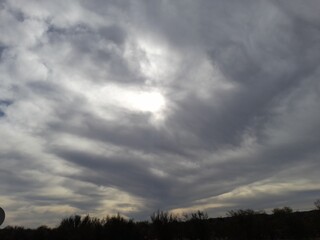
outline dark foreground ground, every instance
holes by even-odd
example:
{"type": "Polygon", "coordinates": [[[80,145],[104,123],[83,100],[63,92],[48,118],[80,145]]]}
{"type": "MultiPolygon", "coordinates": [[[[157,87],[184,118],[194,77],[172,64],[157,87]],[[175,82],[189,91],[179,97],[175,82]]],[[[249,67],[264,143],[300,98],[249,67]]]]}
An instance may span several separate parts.
{"type": "Polygon", "coordinates": [[[43,226],[36,229],[26,229],[22,227],[13,227],[9,226],[0,230],[0,240],[67,240],[148,240],[171,240],[175,239],[188,240],[212,240],[237,240],[288,239],[320,239],[320,210],[316,210],[304,212],[293,212],[291,208],[285,207],[278,209],[274,209],[273,214],[268,214],[251,210],[251,209],[231,211],[223,218],[208,218],[207,214],[200,211],[179,217],[166,212],[158,211],[152,215],[150,221],[140,222],[125,219],[119,215],[99,219],[88,216],[81,217],[76,215],[62,220],[58,227],[54,228],[50,228],[43,226]]]}

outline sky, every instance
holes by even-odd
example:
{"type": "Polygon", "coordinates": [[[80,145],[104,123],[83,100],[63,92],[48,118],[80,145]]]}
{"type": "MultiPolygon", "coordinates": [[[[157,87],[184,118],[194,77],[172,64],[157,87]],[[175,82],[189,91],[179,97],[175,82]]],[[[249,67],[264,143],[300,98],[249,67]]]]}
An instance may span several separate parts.
{"type": "Polygon", "coordinates": [[[118,213],[137,220],[146,220],[157,209],[179,213],[200,210],[206,211],[211,217],[225,216],[226,212],[232,209],[270,210],[277,207],[289,206],[296,210],[311,210],[314,201],[320,198],[320,80],[320,2],[316,0],[171,0],[55,0],[0,0],[0,206],[6,210],[6,219],[2,227],[9,225],[36,227],[42,225],[57,226],[62,218],[77,214],[101,217],[118,213]]]}

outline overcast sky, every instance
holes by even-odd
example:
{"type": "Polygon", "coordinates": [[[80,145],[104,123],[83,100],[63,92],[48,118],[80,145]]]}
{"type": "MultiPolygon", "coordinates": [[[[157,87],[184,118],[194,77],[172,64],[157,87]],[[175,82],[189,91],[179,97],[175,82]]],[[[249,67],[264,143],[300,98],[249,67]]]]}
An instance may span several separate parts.
{"type": "Polygon", "coordinates": [[[208,212],[211,217],[223,216],[230,209],[251,208],[256,210],[287,206],[297,210],[312,209],[314,201],[320,197],[320,80],[320,2],[316,0],[133,0],[41,0],[0,0],[0,206],[6,210],[7,218],[4,225],[21,225],[33,228],[42,225],[56,226],[62,218],[75,214],[88,214],[99,217],[117,213],[139,220],[145,220],[157,209],[184,212],[200,209],[208,212]]]}

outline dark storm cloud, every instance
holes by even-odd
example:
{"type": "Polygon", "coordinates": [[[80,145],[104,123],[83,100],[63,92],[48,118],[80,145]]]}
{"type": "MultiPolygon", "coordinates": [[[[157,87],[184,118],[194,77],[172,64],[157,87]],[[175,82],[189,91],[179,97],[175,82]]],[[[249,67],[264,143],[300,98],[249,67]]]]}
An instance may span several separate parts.
{"type": "Polygon", "coordinates": [[[35,226],[47,218],[58,219],[67,213],[95,213],[120,211],[129,216],[145,218],[155,209],[184,209],[205,208],[214,216],[235,208],[270,208],[293,204],[296,208],[308,208],[319,194],[318,157],[320,112],[318,105],[320,93],[319,81],[320,39],[318,1],[241,1],[203,0],[190,2],[182,1],[102,1],[43,2],[1,1],[0,72],[0,135],[7,141],[0,145],[1,197],[14,216],[11,220],[35,226]],[[163,94],[165,103],[162,119],[157,121],[156,114],[124,106],[127,92],[142,91],[154,88],[163,94]],[[37,222],[20,217],[30,211],[46,215],[37,222]],[[113,92],[112,84],[124,89],[124,93],[113,92]],[[112,97],[124,99],[115,104],[112,97]]]}

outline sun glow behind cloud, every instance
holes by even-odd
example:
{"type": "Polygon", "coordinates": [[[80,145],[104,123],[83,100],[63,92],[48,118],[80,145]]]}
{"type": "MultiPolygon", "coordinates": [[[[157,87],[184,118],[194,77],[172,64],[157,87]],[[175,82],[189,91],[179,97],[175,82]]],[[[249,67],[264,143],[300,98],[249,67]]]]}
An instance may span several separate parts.
{"type": "Polygon", "coordinates": [[[143,91],[139,92],[131,92],[127,93],[127,95],[125,99],[126,102],[127,100],[128,105],[134,109],[147,112],[156,113],[162,110],[165,106],[165,100],[163,96],[160,92],[154,91],[149,91],[151,92],[146,91],[143,91]]]}
{"type": "Polygon", "coordinates": [[[144,112],[152,114],[156,119],[160,119],[164,117],[164,113],[166,106],[166,101],[164,95],[158,89],[154,89],[146,88],[148,89],[128,88],[122,87],[118,85],[112,84],[113,85],[108,85],[102,88],[93,88],[86,93],[87,97],[92,105],[97,107],[101,112],[105,108],[109,106],[116,106],[123,109],[127,109],[129,111],[144,112]]]}
{"type": "Polygon", "coordinates": [[[68,75],[62,74],[64,84],[71,90],[85,96],[90,106],[97,114],[106,119],[115,120],[118,118],[117,112],[123,110],[146,113],[150,114],[154,120],[159,121],[165,119],[165,111],[167,108],[167,102],[165,96],[163,83],[171,80],[175,73],[175,66],[179,61],[179,57],[163,43],[152,38],[144,36],[144,38],[139,37],[125,46],[125,55],[133,64],[144,79],[144,81],[135,86],[109,81],[111,76],[107,76],[104,80],[106,84],[101,85],[101,82],[93,85],[91,80],[84,75],[78,75],[77,78],[72,78],[68,75]],[[137,55],[141,56],[137,59],[137,55]]]}

